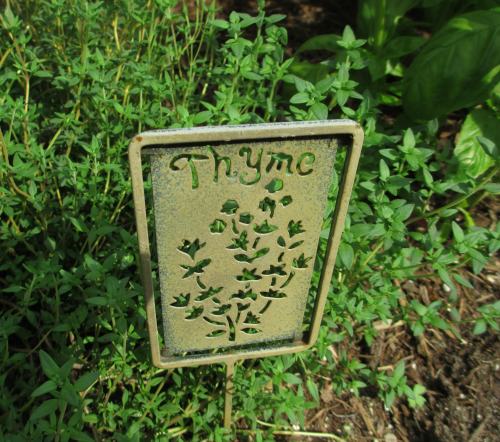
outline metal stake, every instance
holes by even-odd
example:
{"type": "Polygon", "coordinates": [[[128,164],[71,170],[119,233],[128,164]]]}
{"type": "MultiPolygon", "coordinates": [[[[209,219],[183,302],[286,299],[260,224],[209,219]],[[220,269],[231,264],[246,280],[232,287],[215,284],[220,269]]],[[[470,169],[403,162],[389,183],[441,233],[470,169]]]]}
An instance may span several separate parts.
{"type": "Polygon", "coordinates": [[[226,361],[226,366],[225,389],[225,400],[224,423],[224,427],[228,429],[231,427],[232,409],[232,395],[234,372],[234,368],[235,360],[231,359],[226,361]]]}

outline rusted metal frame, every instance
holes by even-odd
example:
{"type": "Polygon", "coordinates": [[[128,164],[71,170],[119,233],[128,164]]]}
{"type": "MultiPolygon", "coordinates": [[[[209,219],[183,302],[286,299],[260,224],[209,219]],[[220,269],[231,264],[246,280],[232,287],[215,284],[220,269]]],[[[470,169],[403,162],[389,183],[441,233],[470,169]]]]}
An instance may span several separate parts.
{"type": "Polygon", "coordinates": [[[363,132],[356,123],[348,120],[332,120],[317,122],[280,123],[252,126],[226,126],[215,130],[211,127],[169,130],[167,139],[165,130],[145,132],[134,138],[129,145],[129,155],[135,210],[138,227],[138,237],[142,277],[146,306],[153,364],[160,368],[168,368],[225,362],[229,371],[236,360],[259,357],[273,356],[306,350],[314,344],[317,338],[338,249],[363,140],[363,132]],[[174,358],[162,357],[159,344],[153,286],[142,169],[141,152],[142,147],[150,145],[163,145],[185,143],[248,140],[255,140],[269,138],[284,138],[323,135],[338,135],[351,134],[353,140],[348,153],[339,192],[339,198],[334,217],[335,222],[331,229],[311,325],[307,341],[297,341],[291,344],[255,349],[230,351],[223,354],[188,355],[174,358]]]}

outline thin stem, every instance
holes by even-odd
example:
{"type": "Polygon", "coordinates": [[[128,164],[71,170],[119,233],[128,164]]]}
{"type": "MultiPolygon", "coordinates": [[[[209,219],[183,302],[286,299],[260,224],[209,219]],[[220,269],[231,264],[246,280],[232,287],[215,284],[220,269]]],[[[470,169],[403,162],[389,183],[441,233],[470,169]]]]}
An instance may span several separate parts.
{"type": "Polygon", "coordinates": [[[492,171],[478,187],[474,189],[471,193],[467,194],[448,204],[440,208],[422,215],[418,217],[407,220],[404,224],[407,225],[413,223],[422,219],[425,219],[447,209],[448,209],[457,205],[477,192],[483,188],[496,173],[500,170],[500,166],[496,166],[492,171]]]}
{"type": "Polygon", "coordinates": [[[60,414],[57,427],[57,432],[55,438],[55,442],[59,442],[60,437],[62,428],[61,429],[63,419],[66,411],[67,406],[67,402],[65,400],[64,402],[60,414]]]}

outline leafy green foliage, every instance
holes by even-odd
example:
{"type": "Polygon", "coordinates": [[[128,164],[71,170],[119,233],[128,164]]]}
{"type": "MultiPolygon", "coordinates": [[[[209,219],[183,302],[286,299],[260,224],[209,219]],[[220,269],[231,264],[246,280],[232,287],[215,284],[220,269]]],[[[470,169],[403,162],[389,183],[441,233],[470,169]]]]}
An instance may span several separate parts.
{"type": "Polygon", "coordinates": [[[478,104],[487,99],[494,86],[500,81],[500,35],[498,31],[500,26],[500,11],[474,11],[451,19],[445,26],[436,33],[411,65],[403,79],[403,99],[405,111],[413,118],[429,120],[462,108],[478,104]]]}
{"type": "MultiPolygon", "coordinates": [[[[336,360],[330,349],[339,342],[364,340],[370,346],[377,335],[375,322],[403,321],[416,337],[433,327],[459,334],[459,325],[472,322],[475,334],[498,329],[499,304],[479,306],[476,318],[459,318],[459,285],[472,286],[460,272],[465,264],[478,274],[500,248],[500,223],[492,231],[452,220],[479,194],[500,192],[496,176],[499,164],[497,128],[498,92],[489,95],[496,74],[489,63],[497,59],[499,50],[484,62],[478,58],[486,54],[472,44],[473,38],[491,51],[497,40],[484,38],[494,27],[487,24],[499,13],[476,13],[454,18],[430,39],[407,72],[408,58],[425,42],[400,26],[401,18],[417,1],[388,1],[384,11],[377,0],[360,1],[359,40],[348,26],[342,36],[328,35],[309,40],[296,53],[319,49],[329,50],[333,57],[315,65],[284,56],[288,32],[277,25],[285,16],[267,16],[259,0],[257,17],[233,12],[227,21],[217,18],[214,2],[199,2],[194,20],[175,0],[133,1],[126,4],[74,2],[9,3],[0,19],[0,142],[3,156],[0,165],[0,300],[1,407],[0,432],[5,440],[118,440],[230,440],[221,427],[223,367],[217,365],[162,371],[151,366],[126,151],[127,142],[144,129],[344,118],[354,119],[365,131],[365,143],[317,344],[301,354],[239,362],[234,379],[234,409],[259,440],[270,440],[275,427],[306,424],[303,410],[317,406],[324,377],[331,379],[336,394],[373,385],[389,409],[399,395],[413,406],[423,406],[426,390],[406,377],[404,361],[392,372],[368,368],[343,351],[336,360]],[[392,281],[439,276],[449,291],[447,296],[426,306],[417,298],[399,303],[404,295],[392,281]],[[475,104],[484,104],[468,114],[457,148],[439,148],[438,128],[448,111],[475,104]],[[437,119],[415,122],[405,115],[392,125],[377,117],[379,105],[401,106],[402,101],[412,117],[437,119]],[[441,54],[456,53],[460,31],[467,41],[460,53],[470,61],[451,57],[448,71],[441,54]],[[414,107],[416,84],[426,92],[414,107]],[[441,164],[462,172],[443,176],[441,164]],[[265,431],[257,428],[257,418],[273,426],[265,431]],[[251,42],[245,33],[252,28],[257,37],[251,42]],[[433,66],[426,72],[422,67],[425,59],[433,66]],[[432,47],[440,51],[441,57],[432,57],[432,47]]],[[[315,264],[302,254],[294,259],[297,269],[313,264],[315,269],[303,327],[307,329],[338,193],[345,152],[340,150],[330,188],[315,264]]],[[[187,256],[186,274],[199,275],[211,260],[194,260],[203,243],[185,241],[178,249],[187,256]]],[[[270,213],[293,200],[278,193],[283,187],[277,179],[267,185],[269,196],[260,208],[270,213]]],[[[246,229],[226,248],[244,250],[238,257],[249,264],[268,250],[249,251],[246,229]]],[[[300,244],[300,221],[289,224],[289,237],[277,239],[278,246],[291,251],[300,244]]],[[[273,232],[276,226],[252,224],[252,216],[243,212],[238,220],[262,235],[273,232]]],[[[203,286],[197,278],[202,295],[217,304],[217,288],[203,286]]],[[[176,298],[173,307],[187,308],[192,295],[187,293],[176,298]]],[[[217,218],[209,229],[220,234],[228,224],[217,218]]],[[[256,280],[255,270],[242,270],[240,281],[256,280]]],[[[236,208],[229,200],[219,218],[232,214],[236,208]]],[[[208,157],[182,159],[188,168],[208,157]]],[[[262,295],[277,299],[284,294],[272,289],[262,295]]],[[[255,293],[241,291],[233,296],[254,299],[255,293]]],[[[145,190],[149,196],[152,182],[145,170],[145,190]]],[[[153,261],[155,295],[159,295],[159,283],[153,261]]],[[[439,2],[425,1],[423,8],[440,8],[439,2]]],[[[192,318],[204,313],[193,309],[187,312],[192,318]]],[[[148,213],[152,233],[153,213],[148,213]]],[[[279,266],[268,270],[279,275],[279,266]]],[[[225,306],[216,306],[222,316],[225,306]]]]}

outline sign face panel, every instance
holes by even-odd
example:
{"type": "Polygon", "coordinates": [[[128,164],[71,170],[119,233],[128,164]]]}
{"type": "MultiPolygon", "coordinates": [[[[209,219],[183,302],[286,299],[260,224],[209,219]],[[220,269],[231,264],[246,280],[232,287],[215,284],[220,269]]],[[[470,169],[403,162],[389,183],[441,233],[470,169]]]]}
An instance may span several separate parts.
{"type": "Polygon", "coordinates": [[[142,273],[154,365],[164,368],[282,354],[305,350],[314,344],[318,334],[362,143],[362,131],[353,121],[336,121],[288,123],[245,126],[210,127],[146,132],[131,140],[129,151],[142,273]],[[303,322],[337,149],[347,144],[348,152],[325,256],[311,322],[304,327],[303,322]],[[146,215],[154,208],[163,331],[163,348],[159,347],[146,215]],[[149,157],[154,207],[146,207],[144,193],[141,155],[149,157]]]}
{"type": "Polygon", "coordinates": [[[338,142],[330,137],[308,137],[299,139],[270,140],[215,144],[200,146],[149,149],[150,153],[165,349],[172,354],[269,341],[292,339],[300,333],[335,159],[338,142]]]}

